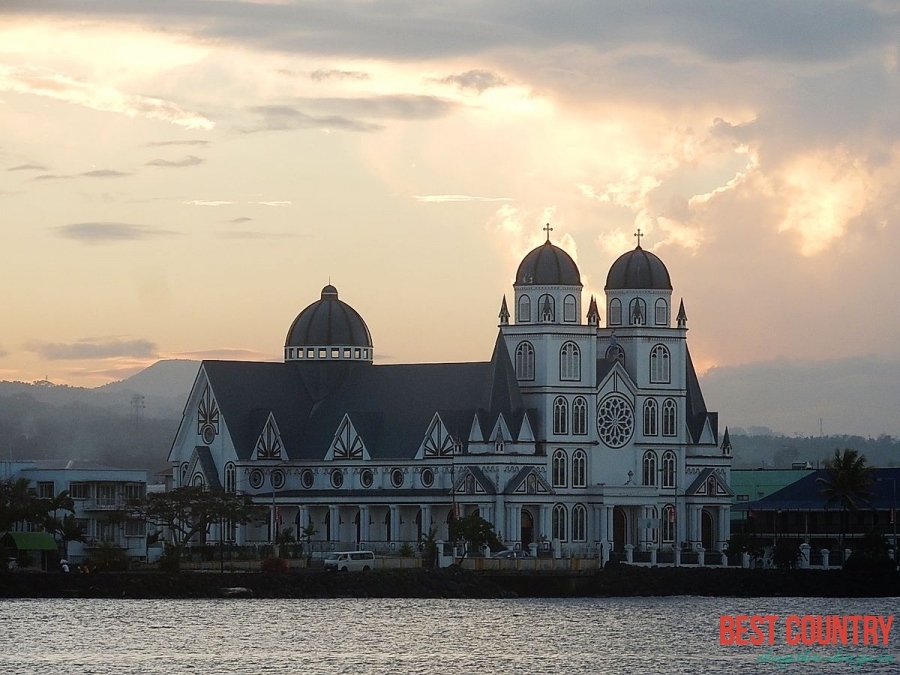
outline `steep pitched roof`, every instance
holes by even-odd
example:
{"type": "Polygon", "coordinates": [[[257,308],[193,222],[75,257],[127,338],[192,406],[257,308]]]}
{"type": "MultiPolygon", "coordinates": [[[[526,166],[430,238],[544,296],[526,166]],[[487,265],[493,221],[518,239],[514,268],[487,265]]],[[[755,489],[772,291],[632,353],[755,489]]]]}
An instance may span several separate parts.
{"type": "MultiPolygon", "coordinates": [[[[759,500],[734,504],[731,508],[736,511],[811,510],[840,510],[840,505],[835,503],[829,505],[827,496],[822,492],[822,484],[819,479],[829,479],[828,470],[821,469],[810,473],[805,473],[798,480],[779,490],[759,500]]],[[[895,486],[900,480],[900,468],[873,469],[871,476],[873,483],[867,490],[871,495],[866,499],[865,509],[888,510],[895,506],[895,486]]]]}
{"type": "Polygon", "coordinates": [[[708,412],[689,351],[685,346],[686,362],[686,403],[685,420],[692,439],[694,443],[699,443],[703,431],[704,423],[709,420],[711,430],[717,442],[718,434],[718,414],[708,412]]]}

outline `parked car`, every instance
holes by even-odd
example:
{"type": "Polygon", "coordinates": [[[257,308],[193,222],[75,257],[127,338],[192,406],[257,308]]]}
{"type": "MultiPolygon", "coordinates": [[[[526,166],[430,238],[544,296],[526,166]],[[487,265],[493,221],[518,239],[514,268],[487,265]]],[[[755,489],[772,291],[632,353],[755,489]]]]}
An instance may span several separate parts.
{"type": "Polygon", "coordinates": [[[337,552],[331,553],[325,558],[324,563],[325,570],[331,571],[350,572],[358,572],[362,571],[367,572],[375,568],[375,557],[373,551],[354,551],[352,552],[337,552]]]}
{"type": "Polygon", "coordinates": [[[493,558],[502,559],[507,559],[526,558],[531,556],[527,551],[523,550],[506,550],[498,553],[493,556],[493,558]]]}

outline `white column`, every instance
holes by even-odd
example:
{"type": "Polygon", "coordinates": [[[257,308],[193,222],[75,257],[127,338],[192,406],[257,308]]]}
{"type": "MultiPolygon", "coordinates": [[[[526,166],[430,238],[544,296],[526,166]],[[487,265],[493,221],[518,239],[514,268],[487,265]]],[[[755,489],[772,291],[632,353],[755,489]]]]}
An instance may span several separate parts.
{"type": "Polygon", "coordinates": [[[495,499],[494,512],[495,519],[494,524],[494,528],[505,543],[508,533],[506,529],[507,516],[507,511],[504,498],[502,494],[497,494],[495,499]]]}
{"type": "Polygon", "coordinates": [[[300,505],[298,508],[298,526],[301,532],[298,532],[298,538],[302,535],[302,529],[308,526],[310,523],[308,506],[304,505],[300,505]]]}
{"type": "Polygon", "coordinates": [[[422,535],[423,537],[427,537],[432,527],[431,518],[431,505],[421,505],[421,513],[422,535]]]}
{"type": "Polygon", "coordinates": [[[540,536],[546,537],[546,541],[550,541],[552,538],[551,515],[551,506],[548,504],[541,504],[539,507],[540,531],[540,536]]]}
{"type": "Polygon", "coordinates": [[[723,550],[730,534],[730,507],[722,505],[718,507],[718,518],[719,522],[718,533],[718,542],[716,548],[721,551],[723,550]]]}
{"type": "Polygon", "coordinates": [[[341,533],[340,520],[340,506],[329,506],[330,520],[330,541],[341,541],[340,531],[341,533]]]}
{"type": "Polygon", "coordinates": [[[360,540],[368,545],[370,540],[370,507],[367,505],[359,505],[360,531],[360,540]]]}
{"type": "Polygon", "coordinates": [[[509,543],[517,543],[521,541],[521,516],[522,506],[519,504],[510,505],[510,521],[509,525],[510,532],[509,543]]]}
{"type": "Polygon", "coordinates": [[[401,522],[399,505],[392,505],[389,507],[390,511],[391,533],[390,542],[397,542],[401,540],[400,535],[401,522]]]}

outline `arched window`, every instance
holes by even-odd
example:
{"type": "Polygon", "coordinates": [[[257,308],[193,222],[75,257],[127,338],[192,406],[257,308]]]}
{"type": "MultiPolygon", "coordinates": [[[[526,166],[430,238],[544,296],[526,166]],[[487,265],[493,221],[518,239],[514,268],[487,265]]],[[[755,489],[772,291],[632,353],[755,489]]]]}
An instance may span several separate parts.
{"type": "Polygon", "coordinates": [[[613,343],[607,348],[606,355],[606,359],[609,361],[617,361],[621,363],[624,368],[625,364],[625,353],[623,347],[617,343],[613,343]]]}
{"type": "Polygon", "coordinates": [[[659,297],[655,304],[655,321],[656,325],[668,325],[668,305],[665,299],[659,297]]]}
{"type": "Polygon", "coordinates": [[[578,488],[581,487],[586,487],[586,453],[580,448],[573,453],[572,462],[572,487],[578,488]]]}
{"type": "Polygon", "coordinates": [[[587,519],[585,507],[581,504],[576,504],[572,509],[572,540],[575,542],[584,542],[587,538],[587,519]]]}
{"type": "Polygon", "coordinates": [[[557,397],[554,402],[553,407],[553,424],[554,434],[568,434],[568,417],[567,402],[564,397],[557,397]]]}
{"type": "Polygon", "coordinates": [[[552,516],[552,538],[562,541],[567,541],[567,514],[565,506],[561,504],[556,504],[553,509],[552,516]]]}
{"type": "Polygon", "coordinates": [[[573,434],[577,434],[582,435],[587,434],[587,403],[585,398],[581,397],[576,397],[573,402],[573,419],[572,430],[573,434]]]}
{"type": "Polygon", "coordinates": [[[180,467],[180,475],[179,486],[183,487],[188,485],[187,479],[188,463],[183,462],[180,467]]]}
{"type": "Polygon", "coordinates": [[[610,301],[609,308],[609,325],[621,325],[622,321],[622,306],[621,302],[618,298],[614,298],[610,301]]]}
{"type": "Polygon", "coordinates": [[[232,493],[236,492],[236,470],[234,462],[228,462],[225,467],[225,475],[224,486],[225,492],[232,493]]]}
{"type": "Polygon", "coordinates": [[[654,399],[647,399],[644,404],[643,415],[643,427],[645,436],[657,436],[658,405],[654,399]]]}
{"type": "Polygon", "coordinates": [[[572,295],[567,295],[564,300],[564,322],[574,322],[577,320],[576,305],[576,298],[572,295]]]}
{"type": "Polygon", "coordinates": [[[646,304],[642,298],[634,298],[629,305],[629,325],[645,325],[646,321],[646,304]]]}
{"type": "Polygon", "coordinates": [[[676,420],[677,405],[674,399],[666,399],[663,405],[663,411],[662,415],[663,419],[662,424],[662,434],[665,436],[675,436],[677,431],[676,420]]]}
{"type": "Polygon", "coordinates": [[[198,473],[193,476],[193,486],[196,487],[201,487],[201,488],[205,486],[203,474],[198,473]]]}
{"type": "Polygon", "coordinates": [[[560,380],[580,380],[581,376],[581,370],[580,351],[576,343],[572,342],[565,342],[561,348],[560,353],[560,380]]]}
{"type": "Polygon", "coordinates": [[[646,486],[656,486],[656,473],[657,459],[656,454],[652,451],[648,451],[644,453],[642,463],[642,484],[646,486]]]}
{"type": "Polygon", "coordinates": [[[534,347],[528,342],[522,342],[517,346],[515,354],[516,375],[519,380],[534,380],[534,347]]]}
{"type": "Polygon", "coordinates": [[[676,484],[676,457],[674,452],[670,451],[666,451],[663,455],[662,460],[662,488],[674,488],[676,484]]]}
{"type": "Polygon", "coordinates": [[[647,543],[657,543],[659,535],[658,511],[655,506],[644,507],[644,516],[647,520],[648,525],[647,530],[647,543]]]}
{"type": "Polygon", "coordinates": [[[557,449],[554,453],[552,459],[552,483],[553,487],[566,487],[567,460],[565,452],[561,449],[557,449]]]}
{"type": "Polygon", "coordinates": [[[665,505],[662,510],[662,538],[663,542],[670,543],[675,541],[676,529],[676,512],[673,505],[665,505]]]}
{"type": "Polygon", "coordinates": [[[545,323],[550,322],[554,322],[555,312],[555,300],[550,294],[544,294],[539,299],[538,303],[539,321],[545,323]]]}
{"type": "Polygon", "coordinates": [[[670,383],[670,355],[668,350],[664,345],[658,344],[653,347],[650,354],[650,383],[670,383]]]}
{"type": "Polygon", "coordinates": [[[518,311],[516,319],[518,323],[527,323],[531,322],[531,303],[529,295],[523,295],[519,297],[518,311]]]}

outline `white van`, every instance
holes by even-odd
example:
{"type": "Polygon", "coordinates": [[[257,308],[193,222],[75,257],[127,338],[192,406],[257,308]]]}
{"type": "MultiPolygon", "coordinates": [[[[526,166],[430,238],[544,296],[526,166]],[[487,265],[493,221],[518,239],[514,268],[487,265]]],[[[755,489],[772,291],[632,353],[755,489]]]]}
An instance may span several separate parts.
{"type": "Polygon", "coordinates": [[[349,552],[337,552],[329,553],[324,561],[325,569],[330,571],[351,572],[369,571],[375,568],[375,554],[371,551],[351,551],[349,552]]]}

